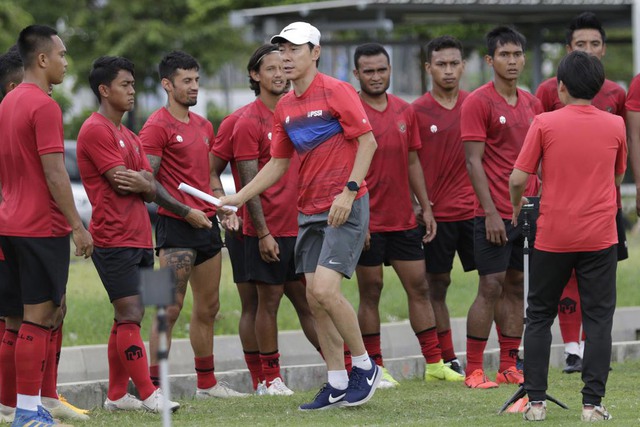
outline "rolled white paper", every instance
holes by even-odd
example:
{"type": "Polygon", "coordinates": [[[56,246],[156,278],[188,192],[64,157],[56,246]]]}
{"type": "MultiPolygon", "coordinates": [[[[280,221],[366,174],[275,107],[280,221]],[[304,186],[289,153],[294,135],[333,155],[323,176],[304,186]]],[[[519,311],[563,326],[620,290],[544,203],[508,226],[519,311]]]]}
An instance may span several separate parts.
{"type": "MultiPolygon", "coordinates": [[[[180,183],[177,189],[193,196],[201,199],[205,201],[218,207],[222,206],[221,205],[221,201],[217,198],[210,195],[185,183],[180,183]]],[[[239,211],[237,207],[228,205],[224,205],[223,208],[235,212],[239,211]]]]}

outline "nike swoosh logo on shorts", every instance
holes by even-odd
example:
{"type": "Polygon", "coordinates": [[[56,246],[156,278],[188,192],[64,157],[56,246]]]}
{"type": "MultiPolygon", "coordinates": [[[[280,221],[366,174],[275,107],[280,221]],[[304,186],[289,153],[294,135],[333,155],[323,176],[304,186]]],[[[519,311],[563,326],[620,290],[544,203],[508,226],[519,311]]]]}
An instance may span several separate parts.
{"type": "Polygon", "coordinates": [[[328,263],[331,265],[339,265],[342,263],[338,262],[334,262],[333,260],[329,260],[328,263]]]}
{"type": "Polygon", "coordinates": [[[337,402],[344,398],[344,397],[346,394],[347,393],[343,393],[343,394],[336,397],[332,397],[334,396],[331,394],[329,395],[328,402],[332,404],[337,402]]]}

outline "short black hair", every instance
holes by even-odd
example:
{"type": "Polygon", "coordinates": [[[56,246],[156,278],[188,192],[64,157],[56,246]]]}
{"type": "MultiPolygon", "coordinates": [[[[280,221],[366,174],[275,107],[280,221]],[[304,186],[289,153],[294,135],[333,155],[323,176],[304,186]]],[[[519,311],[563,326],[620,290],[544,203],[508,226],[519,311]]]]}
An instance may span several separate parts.
{"type": "Polygon", "coordinates": [[[101,56],[93,62],[92,68],[89,74],[89,83],[92,90],[100,103],[101,99],[99,91],[99,85],[109,85],[112,81],[116,79],[120,70],[129,71],[135,78],[135,68],[133,63],[126,58],[117,56],[101,56]]]}
{"type": "Polygon", "coordinates": [[[50,50],[52,42],[51,38],[58,34],[56,30],[48,26],[40,25],[30,25],[22,30],[19,35],[17,44],[19,53],[25,68],[27,68],[31,66],[35,60],[38,53],[47,52],[50,50]]]}
{"type": "Polygon", "coordinates": [[[526,45],[526,39],[524,35],[517,31],[514,27],[508,26],[498,26],[487,33],[485,37],[489,56],[493,57],[497,48],[509,43],[520,46],[524,52],[526,45]]]}
{"type": "Polygon", "coordinates": [[[260,93],[260,87],[259,82],[255,81],[251,76],[251,72],[259,72],[260,66],[265,56],[274,52],[280,53],[277,45],[268,43],[258,47],[251,57],[248,63],[247,68],[250,86],[250,87],[254,92],[257,97],[260,93]]]}
{"type": "Polygon", "coordinates": [[[199,71],[200,65],[194,57],[182,51],[177,51],[177,50],[169,53],[163,57],[158,68],[160,80],[166,78],[173,82],[173,79],[178,69],[199,71]]]}
{"type": "Polygon", "coordinates": [[[576,30],[585,29],[593,29],[599,31],[601,35],[603,43],[606,43],[606,33],[596,15],[592,12],[587,11],[580,14],[574,17],[571,21],[567,29],[565,34],[566,44],[570,46],[573,39],[573,34],[576,30]]]}
{"type": "Polygon", "coordinates": [[[360,57],[365,56],[373,56],[377,55],[382,54],[386,57],[388,62],[390,63],[390,57],[388,53],[384,47],[378,43],[365,43],[357,47],[354,53],[354,65],[357,70],[358,68],[358,61],[360,57]]]}
{"type": "Polygon", "coordinates": [[[463,53],[463,48],[462,44],[459,40],[452,36],[448,35],[444,35],[436,38],[430,41],[425,47],[426,62],[431,62],[432,53],[435,51],[437,52],[441,50],[449,48],[458,49],[462,57],[463,53]]]}
{"type": "Polygon", "coordinates": [[[570,96],[577,99],[582,99],[589,100],[593,99],[600,90],[605,80],[605,73],[603,64],[598,58],[581,51],[572,51],[563,58],[558,65],[557,74],[557,80],[565,85],[570,96]]]}
{"type": "Polygon", "coordinates": [[[10,83],[14,83],[19,84],[22,80],[24,72],[22,60],[18,52],[16,44],[14,45],[4,54],[0,56],[0,101],[7,95],[6,86],[10,83]]]}

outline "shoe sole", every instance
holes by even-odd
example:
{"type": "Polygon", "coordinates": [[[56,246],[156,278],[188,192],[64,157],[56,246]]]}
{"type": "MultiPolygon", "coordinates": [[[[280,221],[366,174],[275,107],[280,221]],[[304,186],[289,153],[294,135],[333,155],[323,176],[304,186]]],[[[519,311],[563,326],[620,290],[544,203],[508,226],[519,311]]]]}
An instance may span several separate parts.
{"type": "Polygon", "coordinates": [[[345,402],[340,401],[336,403],[325,406],[318,408],[304,408],[298,407],[298,410],[304,412],[333,409],[338,408],[345,406],[345,402]]]}
{"type": "Polygon", "coordinates": [[[343,406],[348,407],[358,406],[363,404],[370,400],[378,386],[382,378],[382,370],[378,367],[376,370],[376,377],[374,378],[374,382],[368,395],[364,398],[359,401],[355,402],[344,402],[343,406]]]}

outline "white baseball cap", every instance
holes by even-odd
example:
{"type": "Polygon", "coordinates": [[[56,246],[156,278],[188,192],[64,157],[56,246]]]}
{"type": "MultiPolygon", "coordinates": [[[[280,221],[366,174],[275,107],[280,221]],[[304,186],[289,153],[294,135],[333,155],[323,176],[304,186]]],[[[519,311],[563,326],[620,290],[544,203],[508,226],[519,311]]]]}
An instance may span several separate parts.
{"type": "Polygon", "coordinates": [[[321,35],[318,29],[310,24],[305,22],[295,22],[288,25],[282,30],[280,34],[273,36],[270,41],[271,43],[275,44],[287,41],[296,45],[302,45],[307,43],[311,43],[314,45],[319,45],[321,35]]]}

